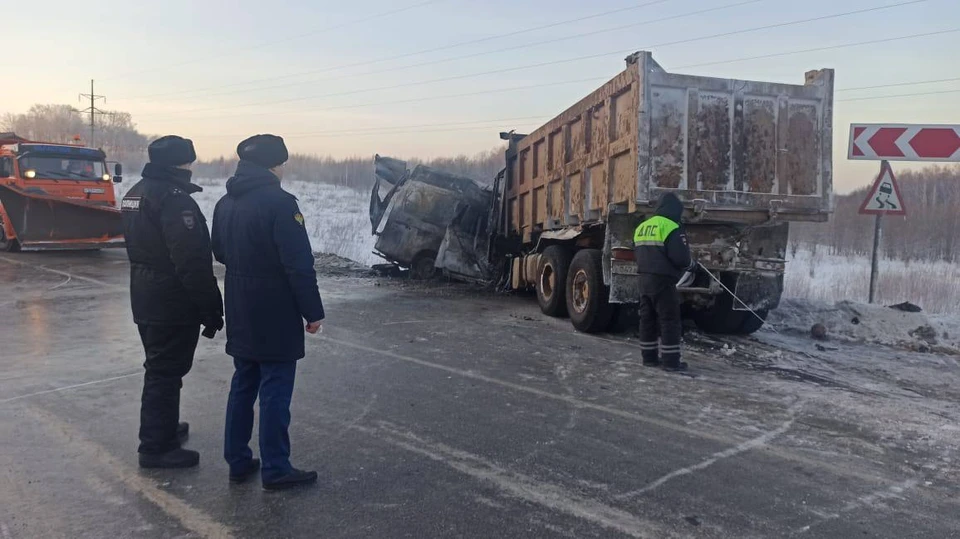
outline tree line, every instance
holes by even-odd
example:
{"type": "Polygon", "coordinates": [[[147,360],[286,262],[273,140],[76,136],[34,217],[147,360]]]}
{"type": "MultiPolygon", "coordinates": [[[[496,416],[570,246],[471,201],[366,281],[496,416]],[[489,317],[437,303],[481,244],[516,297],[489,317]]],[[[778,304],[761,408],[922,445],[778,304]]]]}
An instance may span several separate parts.
{"type": "MultiPolygon", "coordinates": [[[[47,142],[91,144],[88,117],[71,105],[49,105],[37,104],[22,114],[6,114],[0,117],[0,132],[14,132],[27,139],[47,142]]],[[[130,114],[123,112],[107,112],[95,115],[93,145],[103,149],[111,160],[123,163],[126,174],[132,177],[140,172],[147,161],[147,145],[159,136],[140,133],[130,114]]],[[[373,155],[339,158],[301,154],[292,154],[285,171],[289,179],[327,183],[367,191],[374,185],[373,155]]],[[[422,163],[444,171],[469,177],[484,183],[490,183],[503,166],[503,149],[496,148],[473,156],[462,155],[455,157],[424,160],[410,159],[410,168],[422,163]]],[[[236,156],[197,161],[193,168],[195,177],[226,178],[234,172],[237,162],[236,156]]]]}
{"type": "MultiPolygon", "coordinates": [[[[285,168],[285,178],[293,180],[313,181],[367,191],[373,186],[375,181],[373,163],[375,157],[361,157],[335,158],[327,156],[292,154],[285,168]]],[[[420,163],[447,172],[471,178],[483,184],[491,183],[504,164],[503,149],[496,148],[470,156],[462,155],[451,158],[438,158],[426,160],[408,159],[408,166],[411,170],[420,163]]],[[[194,166],[194,172],[197,177],[218,178],[225,178],[230,176],[236,168],[237,157],[197,162],[194,166]]]]}
{"type": "Polygon", "coordinates": [[[0,132],[13,132],[29,140],[58,143],[76,143],[103,148],[110,160],[120,162],[136,171],[141,170],[146,158],[146,149],[150,139],[138,131],[131,115],[125,112],[108,111],[94,116],[94,140],[91,142],[89,119],[73,106],[57,104],[48,105],[38,104],[21,114],[6,114],[0,117],[0,132]]]}
{"type": "MultiPolygon", "coordinates": [[[[956,262],[960,257],[960,176],[960,165],[933,166],[922,169],[899,172],[897,180],[907,213],[905,217],[884,217],[881,250],[885,256],[906,261],[919,260],[956,262]]],[[[872,252],[874,231],[874,217],[858,214],[862,201],[867,196],[868,186],[845,195],[837,196],[835,210],[828,223],[804,223],[791,225],[791,249],[795,250],[804,244],[826,247],[831,254],[868,256],[872,252]]]]}

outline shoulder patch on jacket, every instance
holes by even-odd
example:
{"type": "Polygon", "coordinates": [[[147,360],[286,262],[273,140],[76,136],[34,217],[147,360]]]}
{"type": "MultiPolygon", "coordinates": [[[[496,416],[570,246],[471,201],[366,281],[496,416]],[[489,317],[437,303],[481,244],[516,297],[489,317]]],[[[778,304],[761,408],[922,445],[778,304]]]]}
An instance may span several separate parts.
{"type": "Polygon", "coordinates": [[[185,227],[189,230],[191,230],[195,227],[196,223],[196,214],[192,211],[183,211],[181,214],[185,227]]]}
{"type": "Polygon", "coordinates": [[[301,212],[296,212],[294,215],[294,219],[300,226],[304,226],[305,225],[305,221],[303,216],[301,212]]]}
{"type": "Polygon", "coordinates": [[[141,197],[126,197],[121,200],[121,211],[138,212],[140,209],[141,197]]]}

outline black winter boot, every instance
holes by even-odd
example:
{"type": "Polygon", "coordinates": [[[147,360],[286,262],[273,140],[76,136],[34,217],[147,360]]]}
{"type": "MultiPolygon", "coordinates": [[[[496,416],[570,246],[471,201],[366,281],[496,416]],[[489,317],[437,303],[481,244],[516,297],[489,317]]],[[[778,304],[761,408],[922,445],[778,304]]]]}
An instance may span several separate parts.
{"type": "Polygon", "coordinates": [[[668,372],[684,372],[688,370],[688,363],[681,361],[674,363],[666,363],[663,365],[663,369],[668,372]]]}
{"type": "Polygon", "coordinates": [[[154,469],[164,469],[187,468],[194,467],[199,464],[199,453],[195,451],[178,448],[162,454],[145,454],[141,453],[139,456],[139,464],[141,468],[154,469]]]}
{"type": "Polygon", "coordinates": [[[260,470],[261,463],[258,458],[252,458],[250,462],[248,463],[246,468],[241,471],[236,473],[232,472],[229,475],[229,481],[236,484],[243,483],[250,479],[255,474],[260,470]]]}
{"type": "Polygon", "coordinates": [[[264,482],[262,486],[264,490],[271,491],[285,490],[296,487],[310,485],[316,483],[318,476],[317,472],[313,471],[305,471],[293,469],[290,473],[274,481],[269,482],[264,482]]]}
{"type": "Polygon", "coordinates": [[[177,437],[181,445],[185,444],[189,438],[189,423],[185,422],[179,422],[176,431],[177,437]]]}

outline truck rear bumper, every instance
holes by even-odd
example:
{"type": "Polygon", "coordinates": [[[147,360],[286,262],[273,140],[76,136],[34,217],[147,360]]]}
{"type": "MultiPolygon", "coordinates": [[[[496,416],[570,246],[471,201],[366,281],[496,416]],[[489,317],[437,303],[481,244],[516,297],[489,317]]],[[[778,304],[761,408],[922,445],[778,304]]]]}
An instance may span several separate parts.
{"type": "MultiPolygon", "coordinates": [[[[714,275],[722,280],[724,286],[702,272],[696,277],[695,286],[680,289],[684,302],[696,308],[709,307],[716,296],[726,293],[725,286],[731,290],[751,310],[758,311],[775,309],[779,304],[783,286],[783,273],[750,269],[743,269],[732,271],[711,269],[714,275]]],[[[623,304],[638,303],[640,296],[640,279],[633,262],[613,260],[611,264],[610,302],[623,304]]],[[[739,302],[734,300],[734,310],[748,310],[739,302]]]]}

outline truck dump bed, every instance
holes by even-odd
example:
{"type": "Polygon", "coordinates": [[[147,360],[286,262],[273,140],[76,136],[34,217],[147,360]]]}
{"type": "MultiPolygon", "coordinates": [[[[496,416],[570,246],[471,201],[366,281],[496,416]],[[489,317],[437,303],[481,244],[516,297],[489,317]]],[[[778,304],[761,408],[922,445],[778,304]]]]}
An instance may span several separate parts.
{"type": "Polygon", "coordinates": [[[808,71],[804,85],[744,81],[666,73],[646,51],[629,56],[626,70],[540,128],[519,140],[515,137],[508,150],[504,199],[498,226],[502,233],[529,241],[541,232],[604,221],[612,203],[631,213],[649,206],[663,191],[674,191],[688,207],[706,211],[710,220],[738,222],[756,220],[759,214],[776,214],[781,220],[827,220],[832,201],[831,143],[832,139],[833,70],[808,71]]]}

